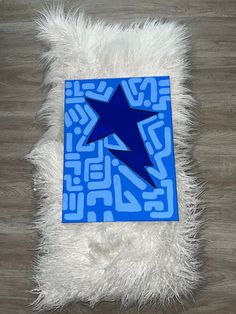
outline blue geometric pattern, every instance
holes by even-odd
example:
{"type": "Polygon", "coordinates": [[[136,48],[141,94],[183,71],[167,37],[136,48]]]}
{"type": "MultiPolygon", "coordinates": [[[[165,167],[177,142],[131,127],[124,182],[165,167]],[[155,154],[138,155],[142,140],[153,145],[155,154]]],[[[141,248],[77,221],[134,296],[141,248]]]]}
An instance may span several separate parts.
{"type": "Polygon", "coordinates": [[[79,222],[139,221],[148,221],[167,220],[174,221],[178,220],[178,213],[174,153],[170,88],[170,80],[168,76],[162,77],[144,77],[82,80],[65,81],[64,143],[64,169],[62,222],[66,223],[79,222]],[[149,156],[154,166],[147,169],[157,188],[154,188],[135,172],[111,154],[108,149],[127,150],[126,146],[116,134],[112,134],[104,138],[88,144],[87,140],[98,120],[98,115],[85,100],[85,97],[108,102],[119,84],[120,84],[127,98],[130,107],[158,112],[157,114],[138,123],[140,133],[149,156]]]}

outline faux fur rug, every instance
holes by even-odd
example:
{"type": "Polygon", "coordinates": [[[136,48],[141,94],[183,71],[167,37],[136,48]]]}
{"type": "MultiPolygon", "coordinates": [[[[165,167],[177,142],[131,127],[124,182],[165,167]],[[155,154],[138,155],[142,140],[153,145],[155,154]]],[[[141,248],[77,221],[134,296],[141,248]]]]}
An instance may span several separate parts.
{"type": "Polygon", "coordinates": [[[196,104],[185,85],[189,77],[188,71],[189,63],[186,55],[189,49],[188,33],[185,27],[176,23],[151,20],[126,26],[106,24],[100,21],[93,21],[77,11],[65,15],[62,8],[56,8],[42,12],[38,21],[39,38],[48,48],[42,57],[45,67],[44,85],[49,91],[38,116],[49,128],[27,157],[34,166],[34,187],[38,194],[39,204],[35,226],[41,236],[34,267],[34,280],[37,286],[33,291],[39,294],[34,306],[39,309],[60,307],[71,301],[89,302],[91,306],[102,300],[120,300],[123,306],[133,304],[142,305],[148,302],[157,302],[163,304],[190,295],[199,282],[199,263],[197,259],[199,248],[198,234],[200,222],[199,217],[200,187],[192,172],[191,150],[192,110],[196,104]],[[64,81],[74,79],[140,76],[166,76],[170,76],[171,88],[175,152],[179,210],[180,221],[176,222],[124,222],[108,223],[62,224],[61,219],[62,200],[63,128],[64,81]]]}

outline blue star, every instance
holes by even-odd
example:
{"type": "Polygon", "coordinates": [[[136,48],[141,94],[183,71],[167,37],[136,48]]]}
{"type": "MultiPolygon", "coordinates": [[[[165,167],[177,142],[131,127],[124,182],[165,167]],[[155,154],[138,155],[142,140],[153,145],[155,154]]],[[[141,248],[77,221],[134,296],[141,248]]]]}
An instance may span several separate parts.
{"type": "Polygon", "coordinates": [[[98,120],[87,141],[88,144],[95,141],[103,138],[113,133],[115,133],[123,142],[127,146],[128,150],[125,151],[109,149],[109,150],[113,155],[124,163],[154,187],[156,187],[145,167],[153,165],[146,151],[138,126],[138,122],[139,122],[157,114],[158,113],[144,110],[138,110],[130,107],[124,92],[119,84],[109,102],[102,102],[96,99],[84,98],[88,103],[99,116],[98,120]]]}

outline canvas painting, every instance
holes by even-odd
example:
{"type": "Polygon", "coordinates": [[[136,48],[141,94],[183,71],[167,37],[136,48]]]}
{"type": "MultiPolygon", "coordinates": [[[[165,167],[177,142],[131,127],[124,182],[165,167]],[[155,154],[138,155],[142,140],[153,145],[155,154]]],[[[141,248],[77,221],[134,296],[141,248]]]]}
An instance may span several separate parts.
{"type": "Polygon", "coordinates": [[[64,163],[62,223],[81,223],[127,221],[178,221],[178,207],[175,164],[171,104],[170,77],[166,76],[159,77],[142,77],[71,80],[65,81],[64,128],[64,163]]]}

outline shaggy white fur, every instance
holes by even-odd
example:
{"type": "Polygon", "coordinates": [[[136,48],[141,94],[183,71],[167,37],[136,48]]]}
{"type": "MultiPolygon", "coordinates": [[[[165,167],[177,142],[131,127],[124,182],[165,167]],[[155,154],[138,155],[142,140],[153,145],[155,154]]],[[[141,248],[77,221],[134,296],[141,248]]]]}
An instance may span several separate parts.
{"type": "Polygon", "coordinates": [[[35,167],[34,178],[34,185],[39,195],[39,209],[35,223],[35,227],[41,235],[34,270],[34,279],[37,285],[34,291],[39,294],[35,304],[36,309],[60,307],[71,301],[81,301],[88,302],[92,305],[102,300],[121,300],[123,306],[134,303],[142,305],[148,302],[157,302],[164,304],[190,294],[199,282],[199,263],[196,257],[199,250],[199,210],[201,189],[196,179],[191,173],[191,152],[192,108],[196,105],[185,84],[189,76],[186,55],[189,48],[187,31],[185,27],[173,23],[150,20],[143,23],[135,23],[126,28],[119,25],[108,25],[100,21],[93,22],[87,17],[77,11],[66,14],[60,6],[43,12],[38,20],[39,36],[48,46],[48,50],[42,58],[46,66],[45,86],[50,87],[47,97],[40,112],[41,119],[47,123],[48,130],[27,157],[35,167]],[[61,224],[62,189],[64,80],[69,79],[99,78],[103,77],[152,76],[170,75],[171,83],[175,151],[180,222],[134,222],[67,224],[61,224]]]}

